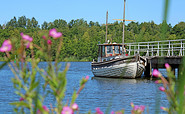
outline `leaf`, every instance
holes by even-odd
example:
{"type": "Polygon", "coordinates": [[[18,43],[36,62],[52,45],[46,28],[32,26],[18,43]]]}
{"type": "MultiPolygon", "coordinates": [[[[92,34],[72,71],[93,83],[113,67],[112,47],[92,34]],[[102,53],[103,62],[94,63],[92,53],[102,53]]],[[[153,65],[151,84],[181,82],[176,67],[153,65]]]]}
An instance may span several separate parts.
{"type": "Polygon", "coordinates": [[[74,104],[77,97],[76,91],[75,90],[72,96],[71,105],[74,104]]]}
{"type": "Polygon", "coordinates": [[[184,101],[185,97],[184,99],[184,91],[185,87],[184,89],[185,83],[185,77],[184,79],[185,75],[185,69],[184,71],[185,65],[185,56],[183,59],[183,64],[180,69],[181,69],[180,76],[179,74],[178,81],[178,89],[179,95],[178,93],[179,103],[179,109],[178,113],[181,114],[183,113],[184,107],[185,106],[184,101]]]}
{"type": "Polygon", "coordinates": [[[30,92],[34,89],[39,85],[39,82],[34,82],[36,83],[32,83],[30,86],[29,92],[30,90],[30,92]]]}
{"type": "Polygon", "coordinates": [[[23,101],[18,101],[20,102],[16,102],[10,103],[10,105],[14,105],[18,107],[23,107],[30,108],[29,105],[28,103],[27,105],[27,103],[23,101]]]}

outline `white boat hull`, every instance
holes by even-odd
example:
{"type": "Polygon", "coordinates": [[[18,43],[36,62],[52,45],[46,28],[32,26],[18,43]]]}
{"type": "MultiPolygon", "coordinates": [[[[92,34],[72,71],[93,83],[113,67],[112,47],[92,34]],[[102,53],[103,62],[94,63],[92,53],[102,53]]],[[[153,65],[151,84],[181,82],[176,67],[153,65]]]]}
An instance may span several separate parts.
{"type": "Polygon", "coordinates": [[[94,76],[103,77],[119,78],[136,78],[141,76],[145,68],[144,64],[143,63],[139,61],[135,61],[135,62],[122,63],[117,65],[108,66],[107,68],[107,66],[96,68],[92,68],[92,73],[93,71],[94,76]]]}

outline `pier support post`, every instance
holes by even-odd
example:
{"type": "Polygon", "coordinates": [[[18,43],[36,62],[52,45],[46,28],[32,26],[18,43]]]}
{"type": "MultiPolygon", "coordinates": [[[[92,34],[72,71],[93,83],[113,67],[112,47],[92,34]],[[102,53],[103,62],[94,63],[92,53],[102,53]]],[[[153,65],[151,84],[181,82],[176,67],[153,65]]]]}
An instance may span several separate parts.
{"type": "Polygon", "coordinates": [[[146,64],[144,74],[146,77],[150,77],[152,74],[151,61],[152,60],[147,59],[147,66],[146,64]]]}
{"type": "Polygon", "coordinates": [[[175,69],[176,68],[172,67],[172,71],[175,76],[175,69]]]}

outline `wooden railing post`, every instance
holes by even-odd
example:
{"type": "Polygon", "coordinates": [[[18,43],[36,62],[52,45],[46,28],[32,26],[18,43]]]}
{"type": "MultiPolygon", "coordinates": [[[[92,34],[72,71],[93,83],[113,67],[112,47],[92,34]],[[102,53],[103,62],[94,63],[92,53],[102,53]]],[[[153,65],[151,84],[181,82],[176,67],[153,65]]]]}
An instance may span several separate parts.
{"type": "Polygon", "coordinates": [[[138,42],[138,49],[137,53],[139,54],[140,47],[138,42]]]}
{"type": "Polygon", "coordinates": [[[182,47],[183,49],[182,44],[182,40],[181,43],[181,48],[180,49],[179,56],[182,56],[182,47]]]}
{"type": "Polygon", "coordinates": [[[167,56],[170,56],[170,40],[169,42],[169,47],[168,51],[167,56]]]}
{"type": "Polygon", "coordinates": [[[159,41],[158,44],[157,55],[155,56],[159,56],[159,41]]]}

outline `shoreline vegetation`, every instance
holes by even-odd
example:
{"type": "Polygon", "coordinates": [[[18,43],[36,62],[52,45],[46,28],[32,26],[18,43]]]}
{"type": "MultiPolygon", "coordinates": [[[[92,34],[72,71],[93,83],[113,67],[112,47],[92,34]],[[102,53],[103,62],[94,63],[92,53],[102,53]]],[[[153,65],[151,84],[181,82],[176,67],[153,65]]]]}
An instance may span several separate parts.
{"type": "MultiPolygon", "coordinates": [[[[59,59],[59,62],[91,62],[93,61],[89,61],[88,58],[85,58],[79,59],[75,57],[67,57],[69,58],[65,58],[62,60],[60,61],[59,59]]],[[[0,57],[0,62],[5,62],[6,61],[4,57],[0,57]]],[[[30,62],[31,60],[31,58],[26,58],[25,61],[30,62]]],[[[41,60],[38,61],[42,62],[47,62],[45,61],[41,59],[41,60]]],[[[13,60],[16,62],[16,59],[13,60]]],[[[54,62],[54,61],[53,60],[53,62],[54,62]]]]}
{"type": "MultiPolygon", "coordinates": [[[[90,21],[89,23],[83,19],[72,20],[68,23],[62,19],[57,19],[52,22],[45,22],[39,26],[37,20],[33,17],[30,19],[24,16],[20,17],[14,17],[8,22],[6,24],[0,25],[0,45],[5,40],[9,39],[16,42],[13,44],[16,48],[20,47],[20,41],[21,37],[19,34],[22,32],[29,35],[29,36],[33,37],[33,42],[37,45],[43,47],[42,36],[47,34],[50,29],[54,28],[63,34],[63,39],[61,49],[58,60],[61,61],[93,61],[94,58],[96,62],[98,54],[98,48],[97,43],[105,43],[106,27],[107,26],[101,25],[97,22],[90,21]]],[[[157,41],[164,40],[168,40],[181,39],[185,38],[185,22],[181,22],[172,27],[171,25],[164,21],[160,24],[156,24],[152,21],[150,22],[144,22],[140,23],[136,22],[131,22],[125,25],[125,43],[136,42],[157,41]],[[164,33],[164,26],[166,31],[164,33]]],[[[116,42],[118,43],[122,42],[122,31],[123,27],[121,22],[116,21],[110,26],[108,26],[108,34],[107,39],[112,43],[116,42]]],[[[51,39],[50,43],[53,45],[51,50],[52,60],[54,61],[56,51],[56,47],[59,42],[54,42],[54,39],[51,39]]],[[[33,46],[33,50],[36,55],[40,55],[40,51],[36,48],[38,47],[33,46]]],[[[4,61],[5,53],[0,53],[0,61],[4,61]]],[[[31,53],[29,49],[27,49],[26,52],[31,59],[31,53]]],[[[42,61],[46,61],[42,58],[41,59],[42,61]]]]}

